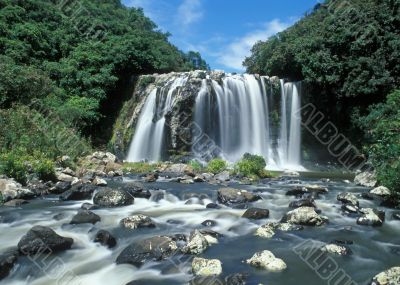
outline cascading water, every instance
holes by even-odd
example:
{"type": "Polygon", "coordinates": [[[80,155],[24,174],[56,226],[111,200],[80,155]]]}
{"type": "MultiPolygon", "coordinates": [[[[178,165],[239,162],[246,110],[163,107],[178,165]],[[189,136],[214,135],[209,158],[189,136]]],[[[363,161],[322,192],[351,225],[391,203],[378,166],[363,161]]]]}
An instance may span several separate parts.
{"type": "Polygon", "coordinates": [[[149,94],[141,111],[134,136],[129,149],[127,160],[132,162],[145,161],[149,161],[153,162],[161,160],[165,155],[166,140],[165,131],[166,120],[165,116],[171,109],[173,105],[173,101],[175,94],[180,87],[184,86],[187,81],[187,76],[182,76],[170,80],[160,89],[156,88],[149,94]]]}
{"type": "MultiPolygon", "coordinates": [[[[264,76],[248,75],[234,75],[217,72],[209,72],[200,77],[197,73],[186,73],[160,78],[152,91],[145,100],[136,126],[136,130],[129,151],[127,161],[156,161],[166,158],[166,150],[174,148],[167,143],[171,140],[171,134],[166,131],[166,116],[175,105],[174,99],[181,86],[186,88],[185,96],[192,96],[196,99],[190,102],[191,106],[185,106],[185,111],[192,112],[194,116],[189,116],[196,127],[191,138],[193,142],[198,141],[205,136],[219,147],[218,155],[227,160],[233,162],[239,160],[244,153],[249,153],[263,156],[267,162],[267,169],[283,169],[302,170],[300,150],[301,136],[301,118],[297,117],[301,106],[299,90],[297,83],[286,83],[281,79],[280,88],[275,85],[276,81],[264,76]],[[280,94],[274,93],[274,87],[281,90],[280,94]],[[280,96],[280,100],[276,100],[273,96],[280,96]]],[[[200,159],[204,158],[197,148],[193,146],[192,151],[194,155],[200,159]]]]}

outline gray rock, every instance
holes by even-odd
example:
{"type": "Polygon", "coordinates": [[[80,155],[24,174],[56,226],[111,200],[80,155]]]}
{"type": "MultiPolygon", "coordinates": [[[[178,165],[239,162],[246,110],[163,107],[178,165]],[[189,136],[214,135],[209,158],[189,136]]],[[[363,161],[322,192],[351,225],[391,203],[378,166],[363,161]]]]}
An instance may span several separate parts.
{"type": "Polygon", "coordinates": [[[222,262],[217,259],[207,259],[195,257],[192,262],[192,271],[194,275],[199,276],[217,276],[222,274],[222,262]]]}
{"type": "Polygon", "coordinates": [[[301,207],[296,209],[289,212],[283,217],[281,222],[286,222],[292,224],[300,225],[313,226],[320,226],[324,224],[329,220],[325,217],[320,216],[315,210],[314,208],[310,207],[301,207]]]}
{"type": "Polygon", "coordinates": [[[125,218],[120,221],[121,226],[128,229],[147,228],[152,228],[156,227],[156,226],[154,222],[150,217],[143,215],[136,215],[129,217],[125,218]]]}
{"type": "Polygon", "coordinates": [[[369,192],[370,194],[378,196],[382,198],[385,198],[391,195],[391,191],[386,187],[382,186],[380,186],[373,189],[369,192]]]}
{"type": "Polygon", "coordinates": [[[357,224],[361,225],[372,226],[382,226],[383,223],[385,219],[385,213],[386,212],[375,209],[369,208],[364,208],[360,209],[360,211],[363,215],[357,219],[357,224]]]}
{"type": "Polygon", "coordinates": [[[373,278],[371,285],[399,285],[400,283],[400,267],[393,267],[389,269],[381,273],[380,273],[374,277],[373,278]]]}
{"type": "Polygon", "coordinates": [[[108,248],[112,248],[116,246],[117,243],[115,238],[111,235],[111,233],[105,230],[99,230],[96,234],[94,240],[94,242],[99,243],[104,246],[107,246],[108,248]]]}
{"type": "Polygon", "coordinates": [[[229,205],[232,204],[241,204],[249,202],[253,202],[261,199],[261,197],[252,193],[248,192],[244,190],[240,190],[232,188],[222,188],[217,191],[218,199],[220,203],[229,205]]]}
{"type": "Polygon", "coordinates": [[[99,177],[96,177],[92,182],[93,185],[100,186],[107,186],[107,182],[106,180],[99,177]]]}
{"type": "Polygon", "coordinates": [[[244,218],[256,220],[261,219],[265,219],[269,217],[269,211],[268,209],[254,208],[248,208],[242,216],[244,218]]]}
{"type": "Polygon", "coordinates": [[[271,252],[267,250],[263,250],[265,251],[255,253],[252,258],[248,259],[246,263],[254,267],[258,268],[262,268],[272,272],[279,272],[285,270],[287,267],[286,263],[281,259],[275,257],[275,255],[271,252]]]}
{"type": "Polygon", "coordinates": [[[106,207],[110,208],[117,207],[126,206],[130,205],[134,203],[134,198],[128,193],[119,189],[103,188],[105,189],[102,189],[96,193],[93,199],[94,204],[99,206],[102,207],[106,207]]]}
{"type": "Polygon", "coordinates": [[[100,222],[101,218],[99,216],[88,210],[86,210],[80,209],[77,214],[73,217],[70,223],[71,224],[83,224],[87,223],[94,224],[98,222],[100,222]]]}
{"type": "Polygon", "coordinates": [[[8,276],[14,265],[17,260],[18,256],[18,252],[17,250],[14,250],[0,254],[0,280],[1,280],[8,276]]]}
{"type": "Polygon", "coordinates": [[[307,199],[302,199],[294,201],[293,201],[289,204],[289,208],[309,207],[317,208],[316,207],[316,203],[315,205],[314,199],[310,198],[305,198],[307,199]]]}
{"type": "Polygon", "coordinates": [[[145,188],[144,184],[137,182],[131,182],[123,185],[120,189],[130,194],[132,197],[137,198],[141,198],[150,199],[151,195],[150,191],[145,188]]]}
{"type": "Polygon", "coordinates": [[[358,185],[364,186],[367,187],[375,187],[377,183],[377,180],[375,172],[361,172],[355,176],[354,182],[358,185]]]}
{"type": "Polygon", "coordinates": [[[203,234],[200,231],[196,230],[191,233],[191,234],[189,238],[189,242],[182,248],[182,252],[186,253],[187,254],[193,254],[195,255],[203,253],[209,246],[209,244],[207,240],[203,234]]]}
{"type": "Polygon", "coordinates": [[[217,222],[212,220],[206,220],[201,223],[203,226],[209,227],[212,227],[217,225],[217,222]]]}
{"type": "Polygon", "coordinates": [[[225,182],[230,180],[230,176],[229,171],[224,171],[220,173],[215,175],[214,178],[215,179],[222,182],[225,182]]]}
{"type": "Polygon", "coordinates": [[[349,204],[355,206],[355,207],[359,207],[359,202],[357,198],[354,194],[350,193],[341,193],[337,195],[337,200],[345,204],[349,204]]]}
{"type": "Polygon", "coordinates": [[[63,182],[59,181],[61,182],[57,182],[54,187],[50,189],[50,192],[56,194],[61,194],[71,189],[72,185],[71,182],[63,182]]]}
{"type": "Polygon", "coordinates": [[[97,188],[96,186],[89,184],[78,183],[74,185],[73,185],[71,189],[65,192],[60,195],[60,200],[64,201],[77,200],[87,200],[91,199],[94,192],[97,188]]]}
{"type": "Polygon", "coordinates": [[[73,243],[73,239],[61,236],[51,229],[47,227],[39,226],[35,226],[29,230],[28,233],[23,236],[19,242],[18,245],[19,252],[24,255],[34,255],[38,253],[53,253],[70,249],[73,243]]]}
{"type": "Polygon", "coordinates": [[[0,179],[0,193],[3,199],[3,201],[7,201],[15,199],[30,199],[34,197],[35,195],[32,191],[26,188],[22,187],[22,185],[14,180],[15,179],[7,179],[4,178],[0,179]]]}
{"type": "Polygon", "coordinates": [[[264,225],[263,225],[257,229],[255,235],[260,237],[267,238],[271,238],[275,235],[277,231],[287,232],[292,231],[296,231],[301,230],[304,228],[302,226],[289,224],[290,223],[281,223],[271,222],[273,223],[268,223],[264,225]]]}
{"type": "Polygon", "coordinates": [[[336,255],[342,256],[349,255],[351,252],[349,248],[343,245],[334,244],[332,243],[333,244],[328,244],[324,245],[321,249],[321,251],[326,252],[331,254],[336,255]]]}
{"type": "Polygon", "coordinates": [[[136,242],[135,242],[124,249],[119,255],[116,260],[116,264],[130,264],[139,267],[145,263],[151,261],[160,261],[170,256],[176,252],[178,248],[176,242],[172,238],[164,236],[157,236],[136,242]]]}
{"type": "Polygon", "coordinates": [[[218,204],[212,203],[210,203],[206,205],[206,208],[209,209],[220,209],[221,208],[218,204]]]}

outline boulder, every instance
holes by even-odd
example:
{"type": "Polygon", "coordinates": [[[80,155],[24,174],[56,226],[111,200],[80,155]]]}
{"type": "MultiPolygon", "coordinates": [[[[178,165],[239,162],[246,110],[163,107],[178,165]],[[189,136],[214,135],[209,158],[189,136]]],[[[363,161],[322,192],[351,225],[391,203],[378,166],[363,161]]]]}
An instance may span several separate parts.
{"type": "Polygon", "coordinates": [[[91,199],[94,192],[97,188],[96,186],[90,184],[78,183],[74,185],[73,185],[71,189],[65,192],[60,195],[60,200],[64,201],[75,200],[87,200],[91,199]]]}
{"type": "Polygon", "coordinates": [[[322,247],[321,250],[322,251],[330,254],[342,256],[349,255],[351,252],[349,248],[343,245],[340,245],[332,243],[333,244],[327,244],[322,247]]]}
{"type": "Polygon", "coordinates": [[[13,250],[0,254],[0,280],[1,280],[8,276],[14,265],[17,260],[18,256],[18,251],[16,250],[13,250]]]}
{"type": "Polygon", "coordinates": [[[218,197],[218,201],[223,204],[231,205],[232,204],[241,204],[249,202],[253,202],[261,199],[261,197],[252,193],[248,192],[244,190],[240,190],[232,188],[220,188],[217,193],[218,197]]]}
{"type": "Polygon", "coordinates": [[[269,271],[274,272],[279,272],[285,270],[287,267],[286,263],[281,259],[275,257],[273,253],[267,250],[263,250],[265,251],[255,253],[252,258],[246,260],[246,263],[254,267],[259,268],[263,268],[269,271]]]}
{"type": "Polygon", "coordinates": [[[152,228],[156,227],[156,225],[153,220],[149,217],[144,215],[133,215],[135,216],[128,217],[121,220],[120,223],[121,226],[128,229],[147,228],[152,228]]]}
{"type": "Polygon", "coordinates": [[[373,277],[371,285],[399,285],[400,283],[400,267],[393,267],[373,277]]]}
{"type": "Polygon", "coordinates": [[[33,226],[21,239],[18,244],[18,249],[21,254],[26,255],[34,255],[38,253],[53,253],[70,249],[73,243],[73,238],[63,237],[59,235],[53,230],[47,227],[41,226],[33,226]]]}
{"type": "Polygon", "coordinates": [[[73,217],[70,223],[71,224],[86,224],[84,223],[94,224],[98,222],[100,222],[101,218],[99,216],[88,210],[86,210],[80,209],[77,214],[73,217]]]}
{"type": "Polygon", "coordinates": [[[22,187],[22,185],[13,179],[0,178],[0,193],[3,200],[3,201],[7,201],[15,199],[30,199],[34,197],[36,195],[30,190],[22,187]]]}
{"type": "Polygon", "coordinates": [[[45,182],[38,180],[35,179],[28,182],[27,187],[27,188],[35,194],[35,196],[41,196],[49,194],[52,182],[43,183],[45,182]]]}
{"type": "Polygon", "coordinates": [[[107,184],[106,180],[99,177],[96,177],[92,182],[93,185],[100,186],[107,186],[107,184]]]}
{"type": "Polygon", "coordinates": [[[191,233],[191,234],[189,238],[189,242],[182,248],[182,252],[186,253],[187,254],[192,254],[196,255],[202,253],[208,248],[209,244],[207,240],[203,234],[200,231],[196,230],[191,233]]]}
{"type": "Polygon", "coordinates": [[[123,185],[120,189],[128,193],[135,198],[142,198],[149,199],[151,196],[151,194],[149,190],[148,191],[144,185],[144,184],[137,182],[131,182],[123,185]]]}
{"type": "Polygon", "coordinates": [[[385,213],[386,212],[375,209],[369,208],[364,208],[360,209],[360,211],[363,215],[357,219],[357,224],[361,225],[372,226],[382,226],[383,223],[385,219],[385,213]]]}
{"type": "Polygon", "coordinates": [[[221,208],[218,204],[212,203],[210,203],[206,205],[206,208],[209,209],[220,209],[221,208]]]}
{"type": "Polygon", "coordinates": [[[355,206],[355,207],[359,207],[359,202],[357,198],[354,194],[350,193],[339,193],[337,196],[337,200],[345,204],[349,204],[355,206]]]}
{"type": "Polygon", "coordinates": [[[168,167],[164,169],[164,172],[170,173],[174,174],[179,175],[185,174],[190,176],[191,177],[195,177],[193,169],[190,165],[184,164],[178,163],[180,164],[174,164],[167,166],[168,167]]]}
{"type": "Polygon", "coordinates": [[[78,180],[78,178],[74,176],[67,174],[60,172],[62,173],[57,173],[56,176],[57,181],[66,182],[71,182],[73,184],[77,182],[78,180]]]}
{"type": "Polygon", "coordinates": [[[261,219],[265,219],[269,217],[269,211],[268,209],[254,208],[248,208],[242,216],[244,218],[256,220],[261,219]]]}
{"type": "Polygon", "coordinates": [[[359,185],[367,187],[375,187],[377,183],[377,180],[375,172],[361,172],[356,175],[354,181],[357,185],[359,185]]]}
{"type": "Polygon", "coordinates": [[[29,202],[25,200],[21,199],[13,199],[15,200],[11,200],[5,203],[4,202],[4,206],[13,207],[19,207],[25,204],[28,204],[29,202]]]}
{"type": "Polygon", "coordinates": [[[54,187],[52,187],[49,191],[54,194],[61,194],[71,189],[72,185],[72,183],[67,181],[61,182],[63,181],[60,181],[56,183],[54,187]]]}
{"type": "Polygon", "coordinates": [[[204,221],[200,224],[206,227],[212,227],[217,225],[217,222],[213,220],[206,220],[204,221]]]}
{"type": "Polygon", "coordinates": [[[116,264],[130,264],[139,267],[145,263],[151,261],[160,261],[170,256],[175,253],[178,248],[176,242],[172,238],[164,236],[157,236],[153,237],[133,243],[124,249],[119,255],[116,260],[116,264]]]}
{"type": "Polygon", "coordinates": [[[293,208],[306,207],[311,207],[316,208],[316,203],[315,205],[314,199],[310,198],[305,198],[307,199],[302,199],[294,201],[293,201],[289,204],[289,208],[293,208]]]}
{"type": "Polygon", "coordinates": [[[195,257],[192,262],[192,271],[194,275],[199,276],[217,276],[222,274],[222,266],[221,262],[217,259],[207,259],[195,257]]]}
{"type": "Polygon", "coordinates": [[[287,223],[281,223],[271,222],[273,223],[268,223],[264,225],[263,225],[257,229],[255,235],[260,237],[267,238],[271,238],[275,235],[277,231],[287,232],[292,231],[302,230],[303,228],[302,226],[294,225],[287,223]]]}
{"type": "Polygon", "coordinates": [[[320,216],[315,210],[314,208],[310,207],[301,207],[296,209],[289,212],[283,217],[281,222],[286,222],[292,224],[310,226],[320,226],[324,224],[329,220],[325,217],[320,216]]]}
{"type": "Polygon", "coordinates": [[[203,175],[198,175],[194,177],[193,180],[193,181],[197,183],[201,183],[206,182],[206,177],[203,175]]]}
{"type": "Polygon", "coordinates": [[[144,179],[144,181],[149,183],[154,182],[156,182],[159,176],[158,173],[151,173],[147,175],[146,176],[144,179]]]}
{"type": "Polygon", "coordinates": [[[104,246],[107,246],[108,248],[112,248],[116,246],[117,243],[115,238],[111,235],[111,233],[105,230],[99,230],[96,234],[94,238],[94,242],[99,243],[104,246]]]}
{"type": "Polygon", "coordinates": [[[378,196],[382,198],[385,198],[391,195],[391,191],[386,187],[382,186],[380,186],[371,190],[369,193],[373,195],[378,196]]]}
{"type": "Polygon", "coordinates": [[[96,193],[93,199],[94,204],[101,207],[106,207],[110,208],[117,207],[126,206],[130,205],[134,203],[134,198],[128,193],[119,189],[104,188],[102,189],[96,193]]]}
{"type": "Polygon", "coordinates": [[[230,179],[230,175],[229,171],[224,171],[220,173],[215,175],[214,178],[216,180],[223,182],[229,181],[230,179]]]}

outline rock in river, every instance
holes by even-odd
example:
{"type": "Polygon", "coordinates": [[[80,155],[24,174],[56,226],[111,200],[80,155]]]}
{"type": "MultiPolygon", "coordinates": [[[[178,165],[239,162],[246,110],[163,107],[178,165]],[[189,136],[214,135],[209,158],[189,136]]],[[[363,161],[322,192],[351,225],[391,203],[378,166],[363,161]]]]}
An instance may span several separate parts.
{"type": "Polygon", "coordinates": [[[110,208],[115,207],[126,206],[130,205],[134,203],[134,198],[128,193],[119,189],[104,188],[100,190],[100,191],[96,193],[93,199],[94,204],[103,207],[108,207],[110,208]]]}
{"type": "Polygon", "coordinates": [[[101,221],[99,220],[101,220],[99,216],[92,212],[88,210],[86,210],[80,209],[77,214],[73,217],[70,223],[71,224],[83,224],[87,223],[94,224],[101,221]]]}
{"type": "Polygon", "coordinates": [[[117,243],[115,238],[111,235],[111,233],[105,230],[99,230],[96,234],[94,240],[94,242],[100,243],[102,245],[111,248],[115,247],[116,243],[117,243]]]}
{"type": "Polygon", "coordinates": [[[393,267],[375,276],[372,281],[371,285],[399,285],[400,283],[400,267],[393,267]]]}
{"type": "Polygon", "coordinates": [[[269,271],[274,272],[279,272],[285,270],[287,267],[286,263],[281,259],[275,257],[273,253],[267,250],[263,250],[265,251],[255,253],[252,258],[247,260],[246,263],[258,268],[263,268],[269,271]]]}
{"type": "Polygon", "coordinates": [[[269,211],[268,209],[254,208],[248,208],[242,216],[244,218],[256,220],[260,219],[264,219],[269,217],[269,211]]]}
{"type": "Polygon", "coordinates": [[[135,215],[122,219],[120,222],[121,226],[128,229],[147,228],[152,228],[156,227],[155,223],[154,222],[150,217],[143,215],[135,215]]]}
{"type": "Polygon", "coordinates": [[[261,199],[261,197],[252,193],[248,192],[244,190],[240,190],[232,188],[222,188],[218,190],[218,201],[223,204],[241,204],[249,202],[253,202],[261,199]]]}
{"type": "Polygon", "coordinates": [[[196,230],[191,233],[189,240],[189,242],[182,248],[182,252],[186,253],[187,254],[194,254],[194,255],[203,253],[209,246],[209,244],[206,238],[200,231],[196,230]]]}
{"type": "Polygon", "coordinates": [[[363,215],[357,219],[357,224],[361,225],[372,226],[382,226],[383,223],[385,219],[385,213],[386,212],[375,209],[369,208],[363,208],[359,211],[364,214],[363,215]]]}
{"type": "Polygon", "coordinates": [[[263,225],[257,229],[255,235],[260,237],[267,238],[272,238],[276,233],[276,231],[280,231],[285,232],[301,230],[304,228],[302,226],[294,225],[287,223],[280,223],[272,222],[264,225],[263,225]]]}
{"type": "Polygon", "coordinates": [[[321,216],[316,212],[314,208],[310,207],[301,207],[296,209],[289,212],[283,217],[281,222],[286,222],[292,224],[300,225],[313,226],[320,226],[326,223],[329,220],[325,217],[321,216]]]}
{"type": "Polygon", "coordinates": [[[19,252],[24,255],[33,255],[37,253],[53,253],[70,249],[73,243],[73,239],[61,236],[51,229],[47,227],[41,226],[35,226],[29,230],[28,233],[23,236],[19,242],[18,245],[19,252]]]}
{"type": "Polygon", "coordinates": [[[192,262],[192,271],[194,275],[199,276],[217,276],[221,274],[222,274],[222,266],[221,262],[217,259],[207,259],[195,257],[192,262]]]}
{"type": "Polygon", "coordinates": [[[324,245],[321,249],[321,251],[336,255],[342,256],[349,255],[351,252],[349,248],[343,245],[334,244],[332,243],[333,244],[328,244],[324,245]]]}
{"type": "Polygon", "coordinates": [[[17,260],[18,256],[18,252],[17,250],[14,250],[0,254],[0,280],[1,280],[8,276],[14,265],[17,260]]]}
{"type": "Polygon", "coordinates": [[[34,197],[34,193],[28,189],[22,187],[22,185],[17,182],[13,179],[0,179],[0,193],[4,201],[7,201],[15,199],[29,199],[34,197]]]}
{"type": "Polygon", "coordinates": [[[60,195],[60,200],[64,201],[77,200],[86,200],[91,199],[94,192],[97,188],[96,186],[90,184],[78,183],[74,185],[73,184],[72,188],[60,195]]]}

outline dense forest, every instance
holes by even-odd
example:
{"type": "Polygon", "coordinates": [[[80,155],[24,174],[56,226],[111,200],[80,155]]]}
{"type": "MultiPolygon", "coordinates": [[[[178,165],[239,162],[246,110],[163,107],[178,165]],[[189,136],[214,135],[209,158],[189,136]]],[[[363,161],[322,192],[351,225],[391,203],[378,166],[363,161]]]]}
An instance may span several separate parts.
{"type": "Polygon", "coordinates": [[[291,27],[265,41],[258,42],[252,49],[252,54],[244,62],[248,72],[279,76],[291,80],[301,80],[305,85],[307,99],[315,105],[355,143],[360,147],[364,145],[366,153],[377,169],[382,184],[400,189],[399,172],[400,146],[400,115],[398,111],[400,92],[393,92],[400,87],[400,0],[356,0],[350,1],[330,0],[315,6],[313,10],[291,27]]]}
{"type": "MultiPolygon", "coordinates": [[[[109,105],[111,101],[120,103],[122,95],[132,76],[157,72],[182,71],[209,68],[198,52],[184,53],[168,42],[169,34],[159,31],[154,23],[144,15],[142,9],[124,7],[119,0],[87,0],[83,1],[41,0],[0,0],[0,150],[3,168],[13,169],[11,176],[19,176],[18,172],[24,172],[24,161],[43,161],[48,165],[59,156],[64,155],[76,156],[83,150],[91,148],[93,143],[106,144],[107,137],[103,138],[108,116],[112,116],[109,105]],[[71,147],[72,141],[80,147],[71,147]]],[[[47,168],[42,163],[38,163],[37,168],[47,168]]]]}

